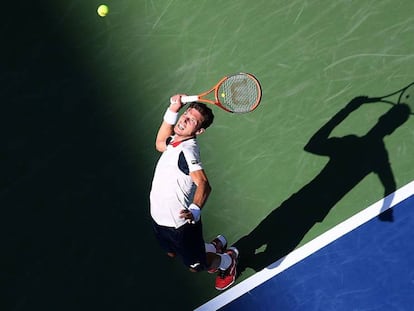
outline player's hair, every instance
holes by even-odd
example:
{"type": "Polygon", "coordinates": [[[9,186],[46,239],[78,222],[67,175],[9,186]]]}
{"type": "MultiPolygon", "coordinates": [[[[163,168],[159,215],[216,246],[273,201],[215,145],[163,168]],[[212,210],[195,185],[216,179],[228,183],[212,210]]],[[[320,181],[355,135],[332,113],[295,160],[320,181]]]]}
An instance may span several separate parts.
{"type": "Polygon", "coordinates": [[[212,110],[203,103],[198,102],[194,102],[189,104],[188,108],[193,108],[197,110],[202,115],[204,120],[201,125],[201,128],[207,129],[213,122],[214,118],[214,114],[213,114],[212,110]]]}

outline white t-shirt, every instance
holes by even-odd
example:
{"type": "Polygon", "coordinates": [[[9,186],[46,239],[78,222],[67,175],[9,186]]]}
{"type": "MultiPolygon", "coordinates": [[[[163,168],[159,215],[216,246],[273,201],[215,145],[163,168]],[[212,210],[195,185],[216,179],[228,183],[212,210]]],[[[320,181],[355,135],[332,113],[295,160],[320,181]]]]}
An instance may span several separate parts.
{"type": "Polygon", "coordinates": [[[158,225],[178,228],[187,222],[179,216],[181,210],[187,208],[192,202],[196,186],[188,173],[203,169],[201,164],[199,149],[195,137],[181,142],[168,144],[167,149],[162,154],[155,169],[150,196],[150,208],[151,216],[158,225]]]}

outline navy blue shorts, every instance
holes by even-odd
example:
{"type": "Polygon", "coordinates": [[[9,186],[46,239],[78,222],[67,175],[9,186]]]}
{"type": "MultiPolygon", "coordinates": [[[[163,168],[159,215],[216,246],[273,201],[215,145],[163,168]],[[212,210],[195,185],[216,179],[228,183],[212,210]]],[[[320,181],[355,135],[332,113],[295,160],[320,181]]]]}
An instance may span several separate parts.
{"type": "Polygon", "coordinates": [[[180,256],[184,264],[188,267],[198,271],[206,270],[207,268],[205,246],[203,235],[202,225],[201,220],[194,224],[187,223],[179,228],[160,226],[152,220],[155,235],[161,246],[166,252],[172,252],[180,256]]]}

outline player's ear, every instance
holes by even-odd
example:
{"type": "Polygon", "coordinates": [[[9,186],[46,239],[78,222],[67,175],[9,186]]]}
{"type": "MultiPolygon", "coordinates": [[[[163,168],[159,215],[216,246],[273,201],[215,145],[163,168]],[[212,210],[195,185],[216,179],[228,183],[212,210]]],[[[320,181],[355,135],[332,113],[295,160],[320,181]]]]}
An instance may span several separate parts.
{"type": "Polygon", "coordinates": [[[199,128],[201,129],[197,130],[195,134],[198,135],[199,135],[205,132],[205,129],[203,128],[199,128]]]}

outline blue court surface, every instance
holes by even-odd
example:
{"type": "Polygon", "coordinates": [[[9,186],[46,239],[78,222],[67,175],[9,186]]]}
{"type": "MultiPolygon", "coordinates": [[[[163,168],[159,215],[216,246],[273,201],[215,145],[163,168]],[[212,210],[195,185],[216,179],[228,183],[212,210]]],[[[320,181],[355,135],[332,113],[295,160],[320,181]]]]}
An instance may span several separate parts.
{"type": "Polygon", "coordinates": [[[414,251],[413,247],[414,233],[414,182],[411,182],[386,198],[374,204],[294,251],[290,254],[201,306],[197,310],[267,310],[347,310],[414,310],[414,251]],[[382,221],[378,216],[381,212],[389,213],[392,209],[394,221],[382,221]]]}

